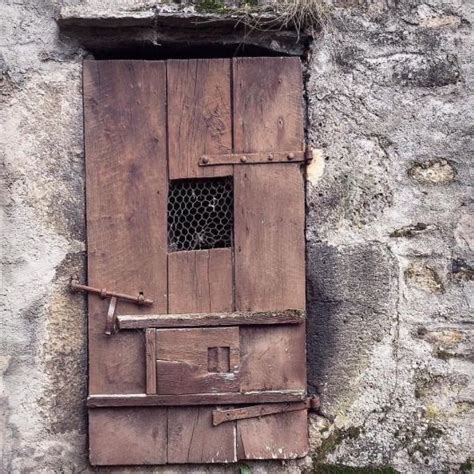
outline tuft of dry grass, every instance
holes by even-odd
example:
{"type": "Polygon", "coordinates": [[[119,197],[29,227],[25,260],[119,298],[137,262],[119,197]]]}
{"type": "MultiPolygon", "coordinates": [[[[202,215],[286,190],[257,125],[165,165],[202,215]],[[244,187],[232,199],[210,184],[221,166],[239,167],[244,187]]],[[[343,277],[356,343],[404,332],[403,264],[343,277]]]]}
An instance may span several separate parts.
{"type": "Polygon", "coordinates": [[[266,6],[253,6],[246,4],[237,10],[237,14],[241,17],[241,21],[251,28],[259,30],[294,28],[298,34],[307,29],[328,29],[332,21],[332,10],[329,0],[275,0],[266,6]]]}

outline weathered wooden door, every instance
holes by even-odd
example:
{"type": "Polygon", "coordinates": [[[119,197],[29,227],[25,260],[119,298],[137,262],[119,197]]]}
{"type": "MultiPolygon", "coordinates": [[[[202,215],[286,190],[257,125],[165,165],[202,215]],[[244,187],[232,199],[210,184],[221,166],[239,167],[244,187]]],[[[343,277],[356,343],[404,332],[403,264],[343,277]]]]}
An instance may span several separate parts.
{"type": "Polygon", "coordinates": [[[303,456],[307,451],[305,336],[304,186],[303,181],[304,149],[301,64],[298,58],[240,58],[232,59],[150,61],[85,61],[84,66],[84,95],[87,189],[88,285],[138,296],[136,301],[153,300],[151,307],[118,300],[116,308],[98,295],[89,295],[89,384],[90,462],[96,465],[233,462],[242,459],[285,459],[303,456]]]}

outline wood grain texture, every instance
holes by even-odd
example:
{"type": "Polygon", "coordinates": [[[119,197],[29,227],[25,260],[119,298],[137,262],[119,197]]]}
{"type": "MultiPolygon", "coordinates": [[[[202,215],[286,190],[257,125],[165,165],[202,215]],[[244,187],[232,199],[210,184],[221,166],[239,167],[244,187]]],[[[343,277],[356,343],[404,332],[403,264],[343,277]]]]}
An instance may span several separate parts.
{"type": "Polygon", "coordinates": [[[224,463],[237,461],[236,452],[236,432],[234,423],[226,423],[217,427],[212,426],[212,408],[206,407],[196,408],[169,409],[168,426],[168,463],[224,463]]]}
{"type": "Polygon", "coordinates": [[[168,254],[169,288],[169,313],[204,313],[233,311],[233,288],[232,249],[210,249],[205,250],[173,252],[168,254]]]}
{"type": "Polygon", "coordinates": [[[220,326],[261,325],[300,324],[305,321],[305,311],[301,310],[286,310],[282,311],[244,312],[220,313],[201,313],[179,314],[138,315],[119,315],[117,319],[120,330],[132,329],[155,328],[177,328],[181,327],[220,326]]]}
{"type": "Polygon", "coordinates": [[[167,408],[149,407],[141,407],[139,408],[125,408],[115,409],[105,408],[89,410],[90,461],[92,465],[132,465],[163,464],[167,461],[167,408]]]}
{"type": "Polygon", "coordinates": [[[207,405],[220,404],[225,405],[242,404],[267,403],[294,402],[304,400],[306,396],[305,391],[286,390],[288,391],[274,391],[243,393],[221,393],[215,394],[211,393],[201,394],[173,395],[148,395],[144,394],[128,395],[94,395],[88,397],[87,405],[91,408],[109,407],[160,406],[207,405]]]}
{"type": "Polygon", "coordinates": [[[232,174],[232,166],[213,169],[200,168],[198,164],[199,157],[206,153],[230,153],[232,148],[231,99],[231,78],[230,71],[231,65],[229,59],[199,59],[195,60],[171,60],[167,62],[168,98],[169,160],[169,171],[171,179],[211,176],[224,176],[232,174]]]}
{"type": "Polygon", "coordinates": [[[304,229],[304,184],[300,169],[295,165],[276,164],[271,166],[253,165],[236,167],[234,177],[235,211],[235,288],[236,310],[241,311],[261,311],[291,308],[305,309],[305,252],[304,229]]]}
{"type": "Polygon", "coordinates": [[[235,327],[222,328],[167,329],[156,331],[156,364],[158,387],[157,394],[184,394],[230,392],[238,392],[240,388],[239,377],[240,356],[239,339],[239,329],[235,327]],[[228,361],[229,371],[223,372],[209,371],[209,348],[228,348],[228,361]]]}
{"type": "Polygon", "coordinates": [[[233,113],[234,153],[244,153],[267,151],[294,151],[303,150],[304,138],[304,129],[302,79],[301,61],[297,58],[266,57],[268,58],[233,58],[233,113]]]}
{"type": "MultiPolygon", "coordinates": [[[[237,420],[237,455],[239,460],[249,459],[292,459],[305,456],[308,450],[307,411],[302,410],[287,413],[283,413],[257,418],[237,420]]],[[[221,427],[228,423],[224,423],[221,427]]]]}
{"type": "Polygon", "coordinates": [[[241,344],[241,364],[240,369],[241,391],[246,392],[265,390],[299,390],[304,391],[306,387],[305,342],[305,330],[304,325],[279,325],[277,326],[260,326],[254,327],[248,326],[240,328],[241,344]]]}
{"type": "MultiPolygon", "coordinates": [[[[85,61],[83,73],[87,203],[88,277],[89,285],[135,295],[142,291],[145,297],[155,300],[152,307],[138,307],[129,303],[118,302],[117,313],[144,314],[151,311],[166,312],[167,306],[166,263],[166,204],[167,182],[166,143],[166,71],[164,62],[130,61],[85,61]]],[[[106,337],[104,331],[108,302],[92,294],[89,299],[89,393],[137,393],[145,391],[145,347],[143,334],[129,332],[106,337]]]]}
{"type": "Polygon", "coordinates": [[[146,345],[146,394],[157,394],[156,364],[156,333],[155,329],[146,329],[145,333],[146,345]]]}
{"type": "MultiPolygon", "coordinates": [[[[293,308],[305,309],[304,184],[302,173],[297,165],[275,164],[271,166],[255,165],[235,166],[234,177],[235,217],[235,269],[236,309],[246,311],[293,308]]],[[[304,149],[301,64],[299,58],[233,58],[233,101],[234,152],[242,153],[304,149]]]]}

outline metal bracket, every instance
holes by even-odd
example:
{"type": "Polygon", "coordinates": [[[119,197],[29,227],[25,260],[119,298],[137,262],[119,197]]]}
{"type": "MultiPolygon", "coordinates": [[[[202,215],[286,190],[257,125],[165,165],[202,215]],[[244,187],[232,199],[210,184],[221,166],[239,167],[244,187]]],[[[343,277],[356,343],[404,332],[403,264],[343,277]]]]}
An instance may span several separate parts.
{"type": "Polygon", "coordinates": [[[214,155],[202,155],[197,163],[202,167],[211,166],[228,165],[251,164],[291,163],[304,162],[312,160],[312,153],[309,148],[305,151],[297,151],[277,152],[273,151],[253,153],[218,154],[214,155]]]}
{"type": "Polygon", "coordinates": [[[217,426],[225,422],[243,419],[256,418],[269,415],[304,410],[317,410],[319,407],[319,397],[314,395],[309,397],[305,401],[299,402],[276,403],[268,404],[263,404],[231,409],[217,409],[212,412],[213,426],[217,426]]]}
{"type": "Polygon", "coordinates": [[[71,278],[70,285],[70,289],[73,291],[80,291],[95,294],[99,296],[103,299],[110,298],[108,310],[106,318],[105,335],[113,335],[117,330],[117,323],[116,308],[118,300],[126,301],[132,303],[142,306],[143,305],[149,306],[153,305],[153,300],[146,299],[141,291],[137,297],[113,291],[109,291],[104,288],[102,289],[80,284],[75,280],[71,278]]]}

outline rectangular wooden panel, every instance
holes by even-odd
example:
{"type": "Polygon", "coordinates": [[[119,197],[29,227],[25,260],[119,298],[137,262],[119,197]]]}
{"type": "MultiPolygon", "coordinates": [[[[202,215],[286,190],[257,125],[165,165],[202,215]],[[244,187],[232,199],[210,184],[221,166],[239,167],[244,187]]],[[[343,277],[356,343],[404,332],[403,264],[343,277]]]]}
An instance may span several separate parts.
{"type": "MultiPolygon", "coordinates": [[[[88,266],[88,284],[134,295],[143,292],[146,297],[155,300],[151,308],[119,302],[117,313],[144,314],[148,312],[167,312],[166,217],[167,172],[166,151],[166,68],[164,62],[130,61],[84,61],[84,114],[86,162],[88,266]]],[[[89,297],[89,393],[140,393],[145,391],[145,347],[143,334],[129,332],[106,337],[104,333],[107,302],[94,295],[89,297]]]]}
{"type": "Polygon", "coordinates": [[[169,288],[169,313],[204,313],[233,311],[233,283],[232,260],[232,249],[218,249],[173,252],[168,254],[169,288]]]}
{"type": "Polygon", "coordinates": [[[117,317],[119,330],[147,328],[177,328],[181,327],[218,326],[255,325],[302,324],[305,320],[305,311],[301,310],[284,310],[280,311],[246,312],[218,313],[201,313],[179,314],[138,315],[120,315],[117,317]]]}
{"type": "Polygon", "coordinates": [[[234,177],[235,201],[235,287],[236,309],[240,311],[261,311],[283,309],[305,309],[305,252],[304,229],[304,186],[301,170],[295,165],[276,164],[271,166],[261,165],[236,166],[234,177]]]}
{"type": "Polygon", "coordinates": [[[305,456],[308,452],[307,410],[301,410],[287,413],[283,413],[256,418],[239,420],[237,422],[237,455],[239,460],[249,459],[292,459],[305,456]]]}
{"type": "Polygon", "coordinates": [[[236,435],[235,422],[226,423],[217,427],[212,426],[212,408],[206,407],[183,408],[169,409],[168,424],[168,463],[224,463],[237,461],[236,450],[236,435]]]}
{"type": "Polygon", "coordinates": [[[156,331],[156,346],[157,394],[183,394],[229,392],[238,392],[240,387],[239,380],[240,357],[239,338],[239,329],[235,327],[222,328],[168,329],[156,331]],[[227,366],[229,367],[228,371],[217,371],[212,356],[216,349],[225,349],[228,354],[227,366]]]}
{"type": "MultiPolygon", "coordinates": [[[[234,172],[235,220],[235,272],[236,310],[304,309],[305,301],[304,180],[298,165],[275,164],[271,166],[255,165],[237,166],[234,172]]],[[[301,64],[299,58],[234,58],[233,63],[233,103],[234,151],[240,153],[268,151],[303,150],[304,140],[302,102],[302,81],[301,64]]]]}
{"type": "Polygon", "coordinates": [[[303,150],[304,138],[304,128],[302,78],[301,62],[299,58],[268,57],[260,58],[233,58],[233,113],[234,153],[246,153],[266,151],[294,151],[303,150]]]}
{"type": "Polygon", "coordinates": [[[305,342],[305,336],[304,325],[280,325],[278,326],[261,326],[253,327],[249,326],[240,328],[241,352],[241,366],[240,370],[241,390],[247,392],[265,390],[299,390],[304,391],[306,387],[305,342]]]}
{"type": "Polygon", "coordinates": [[[166,463],[167,457],[167,408],[149,407],[142,407],[138,408],[98,408],[89,411],[89,427],[90,459],[91,465],[129,465],[162,464],[166,463]]]}
{"type": "Polygon", "coordinates": [[[232,149],[231,102],[231,77],[230,72],[231,64],[229,59],[199,59],[195,60],[171,60],[167,62],[168,94],[169,163],[170,179],[210,176],[223,176],[232,174],[232,166],[212,169],[204,169],[199,167],[198,162],[201,155],[205,153],[230,153],[232,149]]]}

